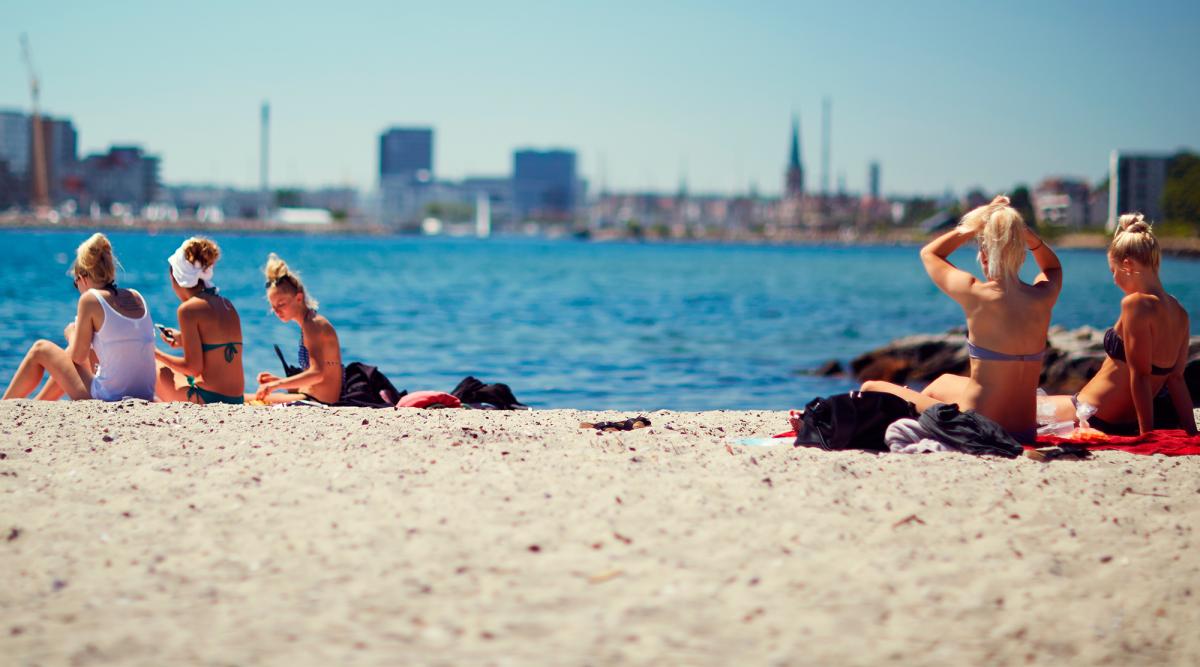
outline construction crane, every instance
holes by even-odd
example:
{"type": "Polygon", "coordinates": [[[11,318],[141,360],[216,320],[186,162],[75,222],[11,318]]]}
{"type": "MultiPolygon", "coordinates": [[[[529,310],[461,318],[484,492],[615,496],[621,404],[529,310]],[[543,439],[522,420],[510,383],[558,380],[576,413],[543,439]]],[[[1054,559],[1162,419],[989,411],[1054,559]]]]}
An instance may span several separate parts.
{"type": "Polygon", "coordinates": [[[32,205],[38,217],[46,217],[50,208],[43,122],[40,117],[39,100],[40,83],[33,63],[32,52],[27,35],[22,33],[20,37],[23,59],[28,73],[32,102],[31,122],[32,126],[32,153],[31,157],[32,193],[32,205]]]}

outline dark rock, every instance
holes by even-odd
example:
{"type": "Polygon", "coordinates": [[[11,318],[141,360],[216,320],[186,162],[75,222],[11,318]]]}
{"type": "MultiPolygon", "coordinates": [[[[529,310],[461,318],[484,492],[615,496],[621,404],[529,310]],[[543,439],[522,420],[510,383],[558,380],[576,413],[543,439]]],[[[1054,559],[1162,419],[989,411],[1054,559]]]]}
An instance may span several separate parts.
{"type": "Polygon", "coordinates": [[[829,360],[812,371],[814,375],[826,377],[841,375],[846,372],[838,360],[829,360]]]}
{"type": "MultiPolygon", "coordinates": [[[[898,339],[881,348],[863,354],[850,362],[850,368],[858,380],[883,380],[901,384],[907,383],[923,385],[946,373],[964,375],[970,372],[963,329],[957,328],[943,334],[917,335],[898,339]]],[[[1083,327],[1071,330],[1056,326],[1049,330],[1047,351],[1040,385],[1052,394],[1065,394],[1077,392],[1100,368],[1105,358],[1102,332],[1091,327],[1083,327]]],[[[1200,405],[1200,335],[1192,338],[1185,376],[1194,404],[1200,405]]]]}

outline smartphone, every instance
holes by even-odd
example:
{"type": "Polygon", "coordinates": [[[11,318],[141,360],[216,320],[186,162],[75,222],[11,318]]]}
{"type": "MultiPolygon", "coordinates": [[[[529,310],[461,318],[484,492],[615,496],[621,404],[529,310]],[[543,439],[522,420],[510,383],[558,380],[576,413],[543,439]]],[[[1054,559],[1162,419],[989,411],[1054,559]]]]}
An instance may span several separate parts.
{"type": "Polygon", "coordinates": [[[163,339],[169,341],[173,341],[174,337],[168,328],[161,324],[155,322],[155,326],[159,331],[163,339]]]}

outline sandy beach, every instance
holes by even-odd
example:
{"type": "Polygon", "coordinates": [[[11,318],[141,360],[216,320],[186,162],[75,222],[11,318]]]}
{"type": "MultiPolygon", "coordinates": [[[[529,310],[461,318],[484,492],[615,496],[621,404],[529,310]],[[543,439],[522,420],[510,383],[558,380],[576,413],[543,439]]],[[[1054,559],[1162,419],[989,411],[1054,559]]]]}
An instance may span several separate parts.
{"type": "Polygon", "coordinates": [[[652,428],[599,435],[578,423],[635,415],[555,410],[520,413],[80,403],[37,404],[19,400],[0,404],[0,662],[7,665],[648,664],[1114,664],[1200,664],[1200,457],[1164,458],[1101,451],[1090,461],[1003,460],[950,454],[909,456],[730,445],[732,439],[788,430],[785,412],[649,413],[652,428]]]}

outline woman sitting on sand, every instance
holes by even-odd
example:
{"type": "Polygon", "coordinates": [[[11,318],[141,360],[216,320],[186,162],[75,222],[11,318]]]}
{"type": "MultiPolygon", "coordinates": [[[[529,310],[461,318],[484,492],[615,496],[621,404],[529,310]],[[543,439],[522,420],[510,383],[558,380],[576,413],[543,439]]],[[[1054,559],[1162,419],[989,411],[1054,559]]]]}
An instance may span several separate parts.
{"type": "Polygon", "coordinates": [[[244,402],[244,379],[242,359],[242,334],[239,315],[231,302],[218,294],[217,289],[212,283],[214,266],[220,255],[220,250],[216,243],[206,238],[194,237],[185,241],[168,259],[170,283],[181,303],[177,310],[179,329],[162,328],[160,332],[164,341],[173,348],[183,348],[183,357],[176,357],[155,349],[159,367],[156,394],[161,401],[188,401],[204,404],[219,403],[240,404],[244,402]]]}
{"type": "Polygon", "coordinates": [[[36,398],[46,400],[57,400],[65,394],[73,400],[92,399],[115,401],[128,397],[151,400],[154,394],[154,346],[153,323],[144,299],[136,291],[118,287],[115,281],[117,264],[109,239],[97,232],[78,247],[76,259],[70,272],[75,289],[80,293],[75,321],[65,329],[68,345],[65,350],[48,340],[38,340],[25,356],[4,395],[4,399],[28,397],[38,386],[47,372],[51,378],[36,398]]]}
{"type": "Polygon", "coordinates": [[[1183,375],[1189,355],[1190,329],[1188,313],[1176,299],[1164,291],[1159,275],[1161,252],[1151,227],[1140,213],[1121,215],[1108,252],[1108,261],[1114,282],[1124,293],[1119,319],[1104,335],[1104,346],[1107,356],[1097,374],[1074,396],[1054,396],[1056,415],[1063,421],[1074,420],[1080,405],[1094,406],[1096,414],[1088,419],[1088,426],[1112,435],[1141,435],[1155,428],[1181,428],[1191,435],[1197,435],[1191,397],[1183,375]],[[1168,390],[1178,421],[1154,412],[1154,398],[1164,387],[1168,390]]]}
{"type": "Polygon", "coordinates": [[[302,329],[298,356],[301,372],[286,378],[280,378],[268,372],[261,372],[257,378],[259,385],[254,399],[271,403],[286,403],[301,400],[312,400],[329,404],[337,402],[341,394],[343,371],[339,340],[332,324],[317,312],[318,302],[308,295],[299,275],[292,271],[282,259],[271,252],[265,269],[266,283],[266,296],[272,310],[281,321],[298,323],[302,329]]]}
{"type": "Polygon", "coordinates": [[[990,204],[974,209],[964,216],[957,228],[928,243],[919,253],[925,268],[935,284],[962,307],[966,317],[970,376],[942,375],[921,392],[882,381],[865,381],[861,390],[893,393],[913,403],[920,412],[937,403],[956,403],[961,410],[973,410],[999,424],[1019,442],[1032,443],[1036,435],[1036,394],[1046,345],[1051,312],[1061,288],[1062,272],[1058,257],[1024,222],[1005,196],[997,196],[990,204]],[[949,263],[948,257],[973,236],[979,240],[979,260],[987,281],[982,281],[949,263]],[[1020,280],[1018,273],[1024,261],[1027,246],[1042,271],[1031,285],[1020,280]]]}

